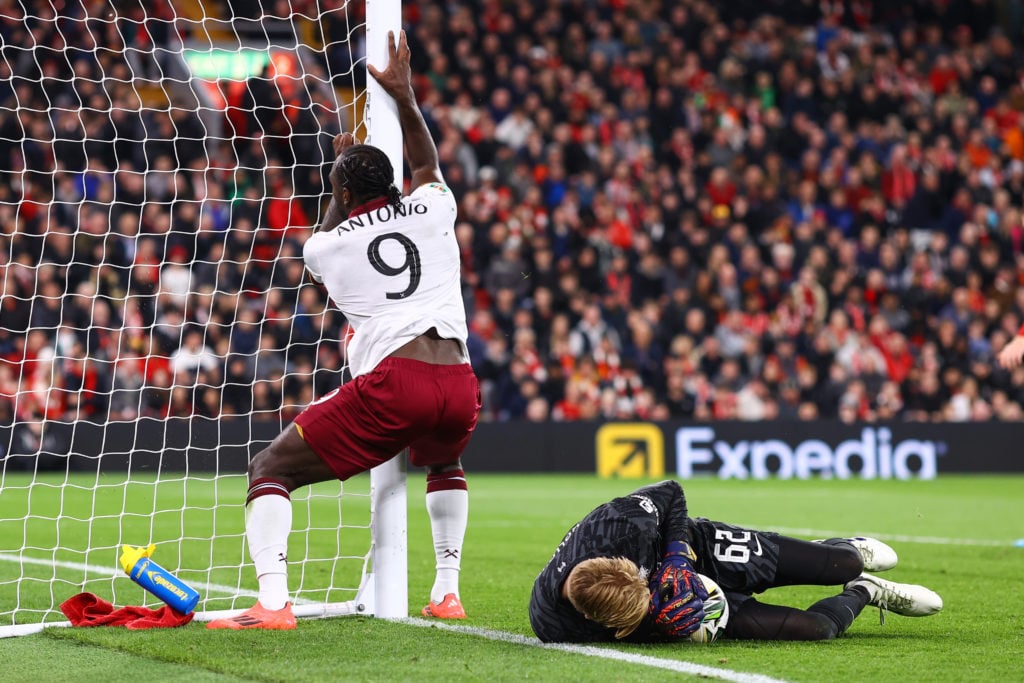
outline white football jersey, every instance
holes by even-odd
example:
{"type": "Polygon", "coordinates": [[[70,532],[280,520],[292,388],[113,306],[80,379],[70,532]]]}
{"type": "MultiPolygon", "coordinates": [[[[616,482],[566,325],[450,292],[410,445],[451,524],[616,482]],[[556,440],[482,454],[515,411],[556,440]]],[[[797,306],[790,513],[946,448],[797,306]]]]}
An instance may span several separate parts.
{"type": "Polygon", "coordinates": [[[305,242],[303,255],[306,267],[315,280],[324,284],[331,298],[349,320],[354,332],[348,346],[349,367],[354,378],[374,369],[380,361],[406,343],[435,327],[441,337],[459,340],[468,363],[466,314],[461,294],[460,253],[454,229],[458,207],[451,190],[441,183],[428,183],[417,188],[410,196],[402,198],[400,209],[387,205],[347,218],[333,229],[317,231],[305,242]]]}

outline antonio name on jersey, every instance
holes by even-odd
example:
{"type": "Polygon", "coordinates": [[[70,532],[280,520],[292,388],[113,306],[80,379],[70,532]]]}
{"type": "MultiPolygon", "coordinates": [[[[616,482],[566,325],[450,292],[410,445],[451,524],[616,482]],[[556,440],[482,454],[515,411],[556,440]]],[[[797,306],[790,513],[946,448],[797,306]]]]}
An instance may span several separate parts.
{"type": "Polygon", "coordinates": [[[413,215],[423,215],[427,213],[429,208],[424,202],[412,200],[414,201],[404,202],[396,206],[389,204],[367,212],[359,214],[341,222],[336,229],[339,234],[353,231],[359,228],[370,227],[380,223],[388,221],[396,217],[405,217],[413,215]]]}

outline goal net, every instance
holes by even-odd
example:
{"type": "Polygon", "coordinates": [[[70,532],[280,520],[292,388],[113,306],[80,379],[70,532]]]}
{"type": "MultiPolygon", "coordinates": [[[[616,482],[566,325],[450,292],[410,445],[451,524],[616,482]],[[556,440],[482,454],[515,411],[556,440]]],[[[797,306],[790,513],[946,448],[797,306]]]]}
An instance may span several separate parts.
{"type": "MultiPolygon", "coordinates": [[[[58,606],[76,593],[90,592],[116,605],[161,605],[123,573],[117,562],[123,545],[157,545],[153,559],[199,591],[198,621],[251,606],[257,586],[243,535],[247,464],[311,401],[344,382],[346,322],[320,289],[304,281],[302,242],[324,213],[334,134],[345,129],[385,149],[401,172],[401,139],[393,106],[366,77],[365,63],[385,64],[387,31],[399,29],[400,0],[178,0],[72,0],[41,2],[0,2],[0,610],[0,637],[66,623],[58,606]]],[[[364,476],[304,488],[293,493],[294,521],[289,546],[289,585],[297,616],[322,616],[353,613],[406,617],[405,478],[400,457],[364,476]]]]}

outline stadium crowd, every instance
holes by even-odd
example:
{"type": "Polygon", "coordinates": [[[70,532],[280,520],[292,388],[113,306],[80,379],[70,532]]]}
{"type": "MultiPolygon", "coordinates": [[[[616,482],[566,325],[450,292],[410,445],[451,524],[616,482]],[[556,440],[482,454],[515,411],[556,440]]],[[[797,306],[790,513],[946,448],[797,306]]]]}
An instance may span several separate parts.
{"type": "MultiPolygon", "coordinates": [[[[668,419],[1019,420],[1024,402],[1024,369],[1001,370],[992,359],[1024,321],[1024,105],[1021,3],[1007,0],[812,1],[449,0],[406,4],[419,99],[438,144],[445,176],[460,203],[459,238],[473,363],[484,388],[484,420],[668,419]]],[[[230,105],[222,139],[211,139],[196,106],[140,108],[134,77],[162,72],[159,46],[189,27],[158,11],[136,14],[24,18],[0,11],[0,181],[0,316],[0,423],[199,414],[214,418],[257,411],[286,420],[342,380],[344,321],[315,286],[304,284],[300,245],[321,214],[331,138],[340,125],[322,74],[343,74],[351,66],[342,11],[322,16],[326,59],[290,88],[271,75],[252,79],[230,105]]]]}

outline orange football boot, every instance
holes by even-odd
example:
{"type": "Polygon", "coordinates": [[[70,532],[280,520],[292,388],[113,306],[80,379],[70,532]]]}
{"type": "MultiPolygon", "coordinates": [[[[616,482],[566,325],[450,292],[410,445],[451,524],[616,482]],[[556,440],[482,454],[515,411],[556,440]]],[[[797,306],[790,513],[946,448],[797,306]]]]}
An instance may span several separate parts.
{"type": "Polygon", "coordinates": [[[207,624],[207,629],[221,629],[240,630],[249,629],[290,630],[296,628],[296,621],[289,602],[280,610],[267,610],[258,601],[252,608],[235,617],[213,620],[207,624]]]}
{"type": "Polygon", "coordinates": [[[459,598],[453,593],[448,593],[440,603],[431,601],[423,608],[421,612],[423,616],[445,619],[466,619],[466,614],[459,598]]]}

